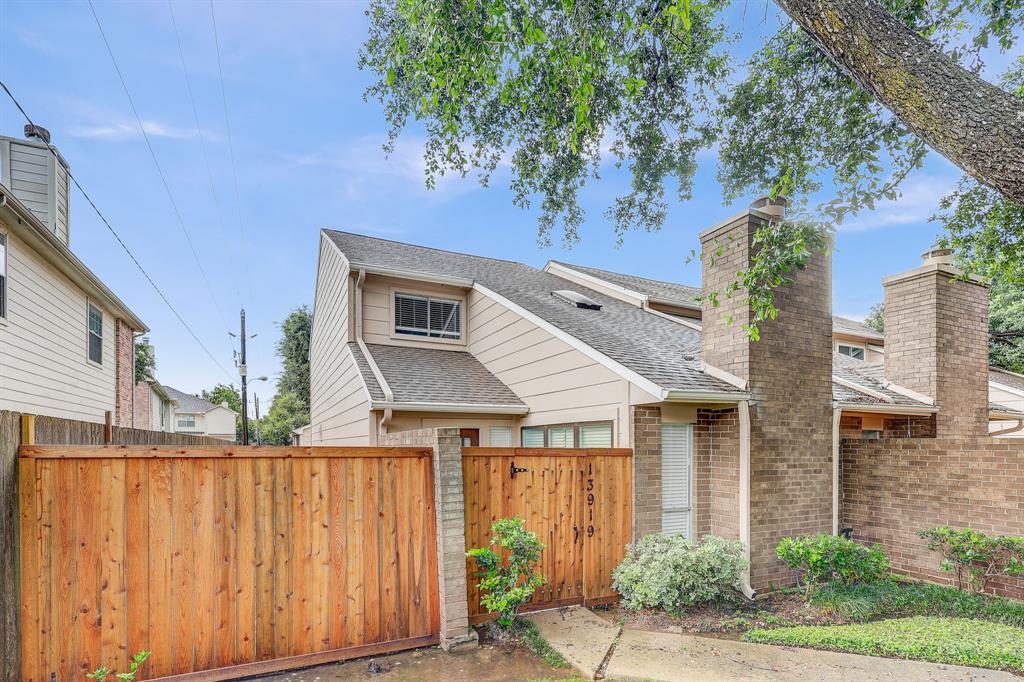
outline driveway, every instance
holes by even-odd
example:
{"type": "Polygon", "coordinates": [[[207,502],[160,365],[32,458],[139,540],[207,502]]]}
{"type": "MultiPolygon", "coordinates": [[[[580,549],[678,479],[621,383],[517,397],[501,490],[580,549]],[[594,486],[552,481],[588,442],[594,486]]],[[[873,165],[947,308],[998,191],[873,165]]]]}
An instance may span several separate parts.
{"type": "Polygon", "coordinates": [[[1009,673],[984,669],[891,659],[825,651],[748,643],[734,640],[667,632],[654,632],[620,627],[581,607],[535,613],[529,616],[548,643],[589,679],[599,676],[618,682],[648,681],[681,682],[721,680],[808,682],[813,680],[915,682],[1019,682],[1019,678],[1009,673]]]}

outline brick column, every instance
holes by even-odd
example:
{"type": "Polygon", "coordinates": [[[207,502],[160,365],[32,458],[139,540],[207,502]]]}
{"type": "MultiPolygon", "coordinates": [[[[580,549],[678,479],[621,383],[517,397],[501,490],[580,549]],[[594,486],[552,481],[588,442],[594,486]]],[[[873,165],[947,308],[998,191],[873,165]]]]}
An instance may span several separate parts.
{"type": "Polygon", "coordinates": [[[633,433],[634,455],[633,459],[634,503],[633,517],[634,523],[633,537],[635,541],[648,534],[661,532],[662,510],[662,488],[661,409],[656,405],[637,405],[632,408],[631,418],[633,433]]]}
{"type": "Polygon", "coordinates": [[[440,645],[447,651],[464,646],[477,645],[478,634],[469,626],[466,557],[465,521],[461,439],[457,427],[419,430],[380,435],[377,442],[382,446],[411,446],[432,447],[434,452],[433,463],[435,482],[435,505],[440,624],[440,645]]]}
{"type": "Polygon", "coordinates": [[[148,430],[160,430],[160,424],[152,424],[152,390],[148,382],[144,381],[135,385],[134,390],[134,396],[132,414],[132,421],[130,425],[132,428],[148,430]]]}
{"type": "Polygon", "coordinates": [[[115,319],[115,397],[114,424],[121,426],[131,426],[133,421],[134,365],[134,330],[121,319],[115,319]]]}

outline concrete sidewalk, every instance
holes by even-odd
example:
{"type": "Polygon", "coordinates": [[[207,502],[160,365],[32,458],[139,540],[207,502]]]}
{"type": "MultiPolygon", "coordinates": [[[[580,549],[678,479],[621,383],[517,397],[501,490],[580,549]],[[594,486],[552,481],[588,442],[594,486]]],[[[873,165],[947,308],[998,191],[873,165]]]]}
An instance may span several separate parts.
{"type": "Polygon", "coordinates": [[[1009,673],[985,669],[899,660],[851,654],[759,644],[684,634],[623,629],[582,607],[534,613],[529,616],[548,643],[590,680],[598,676],[617,682],[649,681],[682,682],[713,680],[736,680],[806,682],[813,680],[915,682],[1008,682],[1020,679],[1009,673]]]}

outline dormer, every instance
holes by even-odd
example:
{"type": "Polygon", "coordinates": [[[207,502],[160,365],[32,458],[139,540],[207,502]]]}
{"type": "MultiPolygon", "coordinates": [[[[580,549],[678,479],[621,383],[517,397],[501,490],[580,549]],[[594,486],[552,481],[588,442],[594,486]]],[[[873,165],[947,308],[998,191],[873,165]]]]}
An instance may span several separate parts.
{"type": "Polygon", "coordinates": [[[69,245],[70,237],[69,205],[70,199],[70,179],[68,165],[56,149],[50,146],[50,134],[45,128],[26,124],[24,139],[0,136],[0,181],[65,245],[69,245]]]}

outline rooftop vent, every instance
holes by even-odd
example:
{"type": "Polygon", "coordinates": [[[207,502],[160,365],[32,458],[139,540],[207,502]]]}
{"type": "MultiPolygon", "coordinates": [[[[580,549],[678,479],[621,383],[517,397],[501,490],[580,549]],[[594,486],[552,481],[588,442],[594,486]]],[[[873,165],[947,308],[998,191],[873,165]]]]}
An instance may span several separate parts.
{"type": "Polygon", "coordinates": [[[552,295],[578,308],[592,310],[600,310],[602,306],[587,296],[577,292],[569,290],[552,291],[552,295]]]}

